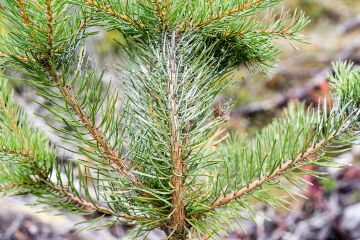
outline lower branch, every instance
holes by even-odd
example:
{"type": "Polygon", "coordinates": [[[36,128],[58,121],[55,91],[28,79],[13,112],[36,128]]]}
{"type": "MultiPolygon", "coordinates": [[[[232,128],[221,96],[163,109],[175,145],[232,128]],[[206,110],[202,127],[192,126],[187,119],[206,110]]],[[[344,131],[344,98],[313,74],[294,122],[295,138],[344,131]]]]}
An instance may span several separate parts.
{"type": "Polygon", "coordinates": [[[52,182],[50,182],[46,180],[42,180],[42,182],[48,186],[62,197],[67,199],[72,203],[80,207],[84,210],[88,210],[95,211],[99,212],[105,215],[108,215],[123,218],[130,220],[138,220],[143,218],[139,217],[138,217],[130,215],[126,213],[121,213],[115,212],[110,209],[101,206],[97,206],[93,203],[91,202],[74,195],[74,194],[67,191],[58,185],[52,182]]]}
{"type": "Polygon", "coordinates": [[[28,188],[28,187],[36,185],[36,183],[41,183],[50,188],[50,190],[54,191],[60,195],[58,196],[65,198],[72,203],[80,207],[84,210],[96,211],[101,213],[105,215],[116,216],[114,217],[124,218],[130,220],[138,220],[143,219],[143,217],[137,216],[133,216],[126,213],[121,213],[115,212],[110,209],[100,206],[95,205],[92,201],[88,201],[77,196],[67,191],[62,187],[52,182],[48,179],[47,175],[42,172],[40,167],[38,166],[38,162],[36,158],[31,154],[24,151],[18,151],[5,148],[0,148],[0,153],[11,155],[16,155],[21,157],[25,160],[28,160],[34,164],[36,170],[37,180],[35,183],[24,182],[10,183],[4,186],[0,186],[0,191],[7,191],[16,188],[20,187],[24,187],[28,188]]]}
{"type": "Polygon", "coordinates": [[[295,159],[291,159],[287,161],[277,168],[274,172],[269,175],[263,177],[254,181],[247,186],[242,188],[239,190],[221,196],[211,203],[209,207],[210,210],[223,206],[231,201],[239,198],[246,194],[251,192],[260,186],[269,181],[284,173],[296,164],[305,162],[311,155],[318,152],[328,141],[330,139],[336,136],[336,133],[332,133],[326,140],[324,139],[319,142],[313,147],[308,148],[305,153],[299,154],[295,159]]]}

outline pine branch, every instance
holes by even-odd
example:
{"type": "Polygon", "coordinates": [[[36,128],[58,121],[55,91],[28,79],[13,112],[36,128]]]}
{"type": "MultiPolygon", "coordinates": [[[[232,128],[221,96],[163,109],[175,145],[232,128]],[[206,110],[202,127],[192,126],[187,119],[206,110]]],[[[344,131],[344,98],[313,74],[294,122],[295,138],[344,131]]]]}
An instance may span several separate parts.
{"type": "MultiPolygon", "coordinates": [[[[239,7],[235,7],[233,8],[217,14],[216,15],[211,17],[212,18],[205,19],[197,24],[191,25],[187,28],[190,30],[198,29],[218,21],[220,21],[225,18],[228,17],[238,14],[247,10],[251,8],[255,8],[267,0],[249,0],[251,1],[246,1],[239,7]]],[[[180,26],[185,26],[189,25],[185,22],[180,23],[180,26]]],[[[180,31],[184,31],[184,29],[180,29],[180,31]]]]}
{"type": "Polygon", "coordinates": [[[135,175],[131,172],[130,167],[126,160],[118,156],[114,149],[108,145],[104,138],[102,133],[95,127],[93,123],[88,117],[88,116],[81,107],[69,88],[65,85],[63,80],[61,76],[57,74],[51,65],[47,64],[46,67],[49,74],[54,82],[59,88],[60,91],[67,100],[72,107],[73,110],[79,118],[80,120],[88,130],[90,134],[99,144],[106,157],[110,162],[112,167],[129,179],[130,179],[132,183],[136,186],[142,185],[136,179],[135,175]]]}
{"type": "MultiPolygon", "coordinates": [[[[36,79],[32,84],[48,100],[53,103],[55,107],[60,107],[58,103],[54,102],[54,99],[48,98],[49,94],[52,95],[52,90],[48,89],[45,90],[41,85],[49,87],[51,85],[59,89],[59,91],[63,98],[65,106],[60,108],[67,112],[67,104],[72,107],[70,108],[77,117],[82,126],[76,126],[77,128],[84,127],[88,130],[91,137],[96,141],[101,153],[114,169],[125,176],[135,186],[139,186],[140,183],[130,169],[130,164],[117,153],[113,147],[109,145],[107,137],[102,130],[96,127],[94,120],[83,107],[83,103],[79,104],[85,99],[77,99],[79,93],[75,94],[65,80],[63,74],[69,74],[73,69],[64,69],[64,57],[68,62],[76,53],[76,49],[72,49],[71,44],[77,44],[77,37],[81,38],[82,32],[85,28],[89,18],[85,19],[85,22],[80,22],[77,29],[74,29],[71,24],[66,32],[70,36],[66,37],[58,37],[59,32],[58,29],[62,22],[59,23],[58,18],[63,15],[58,13],[59,8],[55,8],[57,12],[54,18],[52,6],[55,3],[49,0],[45,2],[46,21],[43,23],[46,27],[40,36],[46,36],[45,43],[38,44],[35,41],[35,45],[47,46],[45,50],[39,48],[38,52],[32,53],[25,52],[23,55],[32,56],[31,60],[28,57],[26,62],[21,61],[22,69],[28,70],[24,74],[29,74],[31,78],[36,79]],[[43,82],[40,85],[38,79],[41,72],[45,72],[46,76],[40,76],[46,78],[40,80],[43,82]],[[72,56],[63,56],[62,51],[68,51],[72,56]],[[71,41],[63,43],[63,39],[68,39],[74,38],[74,42],[71,41]],[[60,64],[63,71],[58,71],[60,64]],[[50,79],[50,84],[46,81],[50,79]],[[53,36],[56,32],[57,36],[53,36]]],[[[7,59],[19,65],[18,58],[13,53],[9,52],[7,59]]],[[[116,99],[110,99],[108,111],[114,111],[113,105],[116,99]]],[[[64,121],[65,125],[69,123],[62,116],[58,116],[60,121],[64,121]]],[[[45,106],[49,111],[53,112],[53,106],[45,106]]],[[[32,35],[26,37],[23,39],[32,39],[32,35]]],[[[106,131],[109,131],[109,125],[107,125],[106,131]]],[[[87,140],[81,138],[87,145],[87,140]]],[[[37,37],[36,41],[43,41],[37,37]]],[[[111,137],[115,133],[110,133],[111,137]]],[[[17,16],[8,16],[12,18],[17,16]]],[[[90,90],[91,85],[88,86],[90,90]]],[[[114,125],[113,127],[120,127],[114,125]]],[[[95,86],[99,86],[97,83],[95,86]]],[[[101,87],[95,90],[103,88],[101,87]]]]}
{"type": "MultiPolygon", "coordinates": [[[[20,61],[25,62],[25,63],[29,61],[28,60],[26,57],[20,56],[18,56],[14,57],[20,61]]],[[[1,58],[5,59],[9,59],[10,58],[7,54],[0,52],[0,60],[1,58]]]]}
{"type": "Polygon", "coordinates": [[[242,188],[236,191],[227,194],[220,197],[210,204],[210,209],[214,209],[225,205],[231,201],[235,200],[242,197],[244,195],[250,193],[257,188],[261,188],[262,185],[274,179],[279,177],[293,167],[298,164],[306,163],[309,157],[317,154],[326,144],[330,140],[335,137],[339,133],[332,133],[326,140],[324,139],[319,142],[314,146],[307,149],[305,153],[300,153],[295,159],[291,159],[286,161],[276,169],[269,175],[256,180],[248,184],[248,186],[242,188]]]}
{"type": "Polygon", "coordinates": [[[47,0],[48,30],[48,46],[49,44],[48,58],[45,62],[44,66],[52,80],[59,89],[63,96],[68,102],[71,106],[73,110],[80,120],[88,130],[90,134],[97,142],[100,146],[106,157],[110,162],[112,167],[129,179],[136,186],[140,186],[140,183],[136,179],[135,175],[131,171],[129,165],[126,160],[118,156],[114,149],[108,145],[108,144],[105,140],[104,135],[95,127],[93,123],[85,112],[81,107],[69,88],[65,83],[62,77],[57,72],[54,68],[52,63],[53,55],[53,21],[51,5],[51,0],[47,0]]]}
{"type": "Polygon", "coordinates": [[[4,100],[0,97],[0,106],[3,110],[5,114],[4,114],[10,124],[10,127],[16,135],[20,137],[19,135],[20,133],[15,121],[14,120],[16,116],[16,107],[14,110],[13,115],[15,116],[11,116],[11,114],[7,108],[6,108],[4,100]]]}
{"type": "Polygon", "coordinates": [[[23,19],[26,24],[32,24],[31,20],[29,18],[26,13],[24,5],[22,1],[23,0],[17,0],[18,5],[21,11],[21,15],[23,19]]]}
{"type": "MultiPolygon", "coordinates": [[[[8,191],[22,186],[26,186],[29,184],[24,182],[20,182],[18,183],[11,183],[4,186],[0,186],[0,192],[4,191],[8,191]]],[[[1,149],[0,151],[1,153],[1,149]]]]}
{"type": "Polygon", "coordinates": [[[145,218],[130,215],[126,213],[116,212],[112,211],[111,209],[100,206],[95,205],[94,203],[78,197],[55,184],[46,180],[42,180],[45,185],[47,185],[61,196],[67,199],[74,204],[79,206],[83,209],[87,211],[89,210],[94,211],[96,211],[105,215],[113,216],[130,220],[140,220],[145,218]]]}
{"type": "Polygon", "coordinates": [[[97,0],[84,0],[85,3],[90,6],[96,9],[96,11],[99,11],[109,15],[118,19],[129,25],[138,25],[143,28],[144,26],[143,24],[139,24],[134,21],[130,18],[124,13],[120,13],[120,14],[113,11],[110,7],[106,6],[106,2],[105,4],[99,4],[97,0]]]}
{"type": "MultiPolygon", "coordinates": [[[[28,130],[30,129],[25,129],[29,124],[23,125],[27,121],[22,112],[17,110],[18,108],[12,102],[11,96],[5,94],[4,90],[6,87],[6,82],[3,78],[0,84],[1,89],[0,96],[0,127],[0,163],[7,183],[0,185],[0,191],[4,192],[12,190],[16,192],[16,189],[23,189],[36,195],[40,198],[44,198],[48,195],[53,195],[53,191],[57,194],[56,197],[65,198],[66,202],[70,202],[85,211],[96,211],[103,214],[130,220],[140,220],[145,218],[138,216],[133,216],[124,212],[116,212],[109,208],[106,208],[95,203],[93,200],[89,201],[72,193],[64,187],[58,178],[60,185],[55,183],[50,180],[51,170],[52,166],[50,161],[54,157],[51,152],[41,145],[37,145],[35,149],[32,145],[32,141],[36,140],[34,144],[39,144],[42,138],[41,134],[36,135],[28,130]],[[13,180],[7,172],[8,168],[14,176],[13,180]],[[8,142],[7,146],[2,146],[3,141],[8,142]],[[4,133],[8,130],[13,130],[5,136],[4,133]],[[42,164],[48,165],[47,170],[42,164]],[[37,192],[37,189],[41,189],[41,192],[37,192]],[[12,139],[17,139],[13,143],[12,139]],[[39,157],[44,157],[44,159],[39,159],[39,157]],[[17,167],[21,167],[18,169],[13,169],[17,167]]],[[[46,141],[41,144],[48,144],[46,141]]],[[[50,204],[57,204],[57,201],[50,204]]],[[[72,186],[74,183],[69,182],[72,186]]]]}
{"type": "MultiPolygon", "coordinates": [[[[301,182],[302,166],[310,164],[328,164],[328,154],[335,146],[345,151],[359,134],[360,71],[348,66],[335,66],[335,75],[331,81],[334,88],[334,105],[329,112],[326,106],[322,109],[304,111],[304,105],[291,104],[287,113],[257,135],[255,139],[233,138],[223,144],[218,143],[225,138],[221,125],[227,118],[226,114],[214,114],[213,106],[219,93],[231,85],[231,71],[240,64],[266,72],[280,53],[273,40],[282,37],[289,40],[304,41],[299,32],[308,21],[301,12],[279,14],[271,11],[265,21],[258,12],[277,4],[282,0],[210,0],[206,1],[170,0],[123,1],[83,0],[59,1],[3,0],[0,6],[0,23],[6,30],[0,41],[1,65],[24,75],[25,80],[46,103],[39,104],[48,111],[43,117],[72,148],[65,150],[82,156],[66,164],[56,164],[56,152],[43,135],[29,126],[23,115],[12,103],[7,92],[1,88],[0,115],[0,146],[5,146],[0,155],[1,160],[0,190],[8,192],[12,185],[16,193],[28,192],[39,197],[38,201],[53,209],[60,208],[78,212],[98,212],[115,217],[113,223],[121,219],[137,224],[139,235],[160,227],[170,239],[211,237],[223,229],[224,219],[243,217],[243,211],[250,215],[257,213],[251,203],[256,199],[272,206],[281,206],[283,202],[271,193],[271,185],[280,177],[294,183],[301,182]],[[84,39],[93,34],[87,29],[91,26],[103,26],[107,29],[121,31],[127,40],[122,48],[129,58],[119,68],[121,75],[118,82],[104,84],[91,63],[84,61],[84,39]],[[120,100],[115,83],[120,83],[123,96],[120,100]]],[[[278,182],[275,186],[293,194],[289,186],[278,182]]]]}
{"type": "Polygon", "coordinates": [[[78,206],[82,209],[86,211],[96,211],[106,215],[129,219],[130,220],[136,220],[143,219],[142,217],[138,217],[130,215],[126,213],[121,213],[115,212],[110,209],[100,206],[95,205],[93,202],[86,201],[86,200],[79,197],[68,191],[56,184],[52,182],[47,178],[42,171],[39,171],[40,167],[37,165],[37,161],[34,156],[28,153],[28,150],[22,150],[22,152],[18,152],[12,149],[0,148],[0,154],[20,156],[25,161],[29,161],[34,164],[36,169],[38,170],[36,179],[34,183],[28,182],[20,182],[10,183],[4,186],[0,186],[0,191],[4,191],[13,190],[20,187],[25,188],[35,187],[39,187],[39,183],[42,183],[42,187],[49,187],[50,191],[54,191],[58,193],[60,197],[65,198],[69,201],[78,206]]]}

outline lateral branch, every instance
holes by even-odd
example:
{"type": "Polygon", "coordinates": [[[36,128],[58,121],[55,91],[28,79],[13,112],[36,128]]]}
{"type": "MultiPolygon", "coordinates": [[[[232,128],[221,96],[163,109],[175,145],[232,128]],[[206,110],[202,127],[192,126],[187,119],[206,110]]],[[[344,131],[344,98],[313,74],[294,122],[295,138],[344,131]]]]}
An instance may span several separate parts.
{"type": "Polygon", "coordinates": [[[111,16],[121,20],[127,24],[130,25],[139,25],[140,27],[144,27],[144,25],[143,24],[139,24],[137,23],[125,14],[123,13],[121,14],[117,13],[114,11],[109,7],[105,5],[100,5],[97,1],[93,0],[85,0],[85,2],[87,5],[92,7],[96,9],[96,11],[100,11],[105,13],[111,16]]]}
{"type": "Polygon", "coordinates": [[[317,153],[328,141],[330,139],[336,136],[336,132],[332,134],[326,139],[323,139],[314,146],[307,149],[304,153],[300,153],[295,159],[288,160],[276,169],[269,175],[263,177],[254,181],[246,186],[236,191],[221,196],[214,201],[209,206],[210,210],[215,209],[228,203],[233,200],[237,199],[251,192],[265,183],[270,181],[286,172],[290,168],[297,164],[305,162],[311,155],[317,153]]]}
{"type": "Polygon", "coordinates": [[[48,29],[48,42],[49,48],[48,53],[48,57],[44,65],[49,76],[58,88],[63,96],[71,106],[73,111],[78,117],[90,134],[99,145],[103,153],[105,153],[105,156],[113,168],[130,180],[135,186],[139,186],[142,184],[137,181],[135,175],[130,169],[130,165],[126,160],[119,156],[113,148],[109,146],[103,134],[94,124],[88,116],[88,115],[80,105],[78,101],[70,89],[66,84],[62,76],[57,72],[52,63],[53,53],[53,19],[51,7],[51,1],[49,0],[47,1],[48,29]]]}
{"type": "MultiPolygon", "coordinates": [[[[95,205],[94,203],[86,200],[77,196],[72,193],[67,191],[62,187],[57,184],[50,181],[40,169],[38,165],[37,166],[37,161],[33,155],[27,151],[23,150],[21,152],[12,149],[0,148],[0,152],[5,154],[14,155],[20,156],[21,158],[26,159],[35,164],[38,178],[37,183],[41,183],[47,186],[52,190],[59,194],[59,196],[67,199],[74,204],[80,207],[84,210],[91,211],[97,211],[103,214],[112,216],[119,217],[131,220],[138,220],[143,219],[143,217],[137,216],[133,216],[127,213],[120,212],[115,212],[110,209],[100,206],[95,205]]],[[[10,183],[6,185],[0,187],[0,191],[7,191],[15,188],[22,187],[27,187],[36,185],[36,183],[26,182],[18,182],[14,183],[10,183]]]]}
{"type": "MultiPolygon", "coordinates": [[[[225,18],[226,17],[232,16],[239,13],[247,10],[251,8],[252,7],[256,7],[260,5],[265,0],[251,0],[244,3],[239,7],[235,7],[233,8],[218,14],[199,22],[199,23],[192,25],[189,26],[189,29],[195,29],[203,27],[212,23],[212,22],[219,21],[225,18]]],[[[183,22],[178,25],[182,28],[180,31],[184,31],[186,29],[183,29],[187,24],[188,26],[187,21],[189,20],[187,20],[183,22]]]]}

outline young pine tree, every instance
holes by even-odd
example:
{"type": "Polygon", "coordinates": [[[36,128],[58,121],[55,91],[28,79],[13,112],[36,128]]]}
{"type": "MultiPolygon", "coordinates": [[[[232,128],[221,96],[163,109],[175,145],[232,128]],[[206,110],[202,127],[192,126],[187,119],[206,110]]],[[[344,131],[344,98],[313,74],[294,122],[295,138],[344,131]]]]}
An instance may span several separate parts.
{"type": "Polygon", "coordinates": [[[66,209],[70,212],[93,215],[87,220],[98,224],[98,216],[109,224],[123,221],[134,226],[134,234],[145,234],[156,228],[162,229],[169,239],[198,239],[221,236],[239,218],[253,218],[257,213],[253,200],[259,200],[273,207],[288,205],[278,190],[294,195],[292,184],[298,186],[304,181],[302,167],[309,164],[329,165],[334,152],[347,149],[359,136],[360,69],[348,64],[334,64],[334,74],[330,79],[332,86],[332,106],[306,110],[303,104],[291,104],[281,117],[259,132],[254,139],[231,137],[219,144],[224,135],[222,125],[227,118],[222,114],[213,114],[214,100],[220,92],[234,83],[228,75],[236,67],[244,64],[250,68],[266,72],[280,52],[272,41],[281,37],[295,42],[304,40],[298,33],[308,21],[301,12],[288,13],[269,11],[282,0],[26,0],[1,0],[0,7],[2,35],[0,47],[1,63],[8,71],[20,73],[23,78],[47,103],[42,106],[49,112],[44,117],[66,142],[73,146],[74,159],[65,164],[56,162],[58,151],[39,130],[32,128],[23,112],[16,106],[8,90],[6,77],[0,78],[0,191],[9,194],[31,194],[37,197],[39,203],[51,209],[66,209]],[[108,84],[104,84],[97,69],[84,57],[84,44],[86,39],[95,33],[91,31],[91,26],[101,26],[109,30],[120,30],[127,40],[121,46],[127,57],[122,66],[116,66],[122,77],[108,84]]]}

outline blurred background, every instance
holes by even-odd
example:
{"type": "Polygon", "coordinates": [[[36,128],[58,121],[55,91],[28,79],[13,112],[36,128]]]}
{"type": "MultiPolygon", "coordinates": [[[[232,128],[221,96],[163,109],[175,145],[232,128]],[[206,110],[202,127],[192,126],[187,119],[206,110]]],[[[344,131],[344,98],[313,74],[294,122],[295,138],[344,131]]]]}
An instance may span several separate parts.
{"type": "MultiPolygon", "coordinates": [[[[218,100],[218,105],[228,111],[231,117],[227,124],[228,129],[235,134],[253,134],[279,114],[289,101],[300,100],[312,105],[322,104],[318,99],[328,94],[329,88],[326,78],[330,71],[332,62],[343,60],[352,61],[356,64],[360,64],[360,0],[285,0],[283,6],[285,10],[298,8],[306,12],[312,21],[303,33],[308,39],[308,44],[302,44],[279,41],[282,52],[280,60],[269,78],[261,73],[251,73],[245,68],[240,67],[232,76],[239,80],[235,87],[226,90],[218,100]]],[[[352,165],[342,169],[311,169],[324,172],[324,179],[316,179],[309,176],[307,180],[312,184],[308,186],[302,186],[304,197],[297,200],[290,199],[289,211],[258,206],[271,221],[259,218],[257,225],[243,220],[244,228],[233,232],[223,239],[249,239],[298,240],[360,239],[360,148],[355,146],[352,151],[338,156],[338,161],[352,165]]],[[[32,196],[19,196],[14,198],[0,198],[0,240],[98,240],[127,239],[126,234],[128,227],[121,224],[116,225],[109,229],[98,231],[84,231],[77,233],[76,223],[82,221],[80,216],[56,216],[51,212],[38,213],[42,207],[27,205],[33,202],[32,196]]],[[[122,41],[123,36],[117,32],[105,32],[101,32],[89,41],[87,49],[89,55],[101,69],[106,69],[104,81],[109,81],[117,76],[108,66],[120,60],[117,41],[122,41]]],[[[14,82],[15,98],[18,105],[24,108],[37,127],[49,132],[49,136],[54,143],[60,145],[60,139],[54,135],[41,119],[32,114],[43,111],[33,100],[37,100],[30,89],[20,83],[14,82]]],[[[146,239],[161,239],[161,233],[154,231],[146,239]]],[[[58,161],[65,161],[69,157],[65,154],[58,161]]]]}

